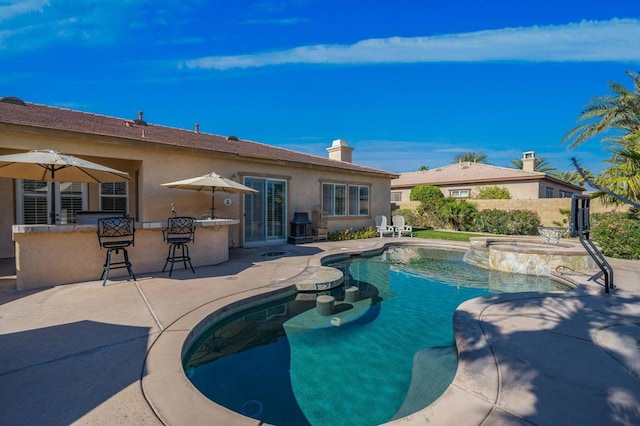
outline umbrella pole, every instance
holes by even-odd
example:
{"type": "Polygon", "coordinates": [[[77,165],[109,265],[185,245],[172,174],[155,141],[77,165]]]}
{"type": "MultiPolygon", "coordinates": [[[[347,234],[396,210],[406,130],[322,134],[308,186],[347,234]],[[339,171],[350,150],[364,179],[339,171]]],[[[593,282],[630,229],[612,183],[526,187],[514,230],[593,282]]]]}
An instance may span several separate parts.
{"type": "Polygon", "coordinates": [[[51,210],[49,214],[49,219],[50,217],[49,223],[55,226],[56,222],[56,214],[55,193],[55,183],[51,182],[50,190],[51,204],[51,210]]]}
{"type": "Polygon", "coordinates": [[[51,206],[51,210],[49,214],[50,220],[49,219],[50,224],[55,225],[56,223],[56,219],[55,221],[56,216],[55,197],[55,173],[56,169],[53,165],[50,169],[52,179],[50,188],[51,206]]]}
{"type": "Polygon", "coordinates": [[[215,218],[214,209],[215,211],[214,203],[215,187],[212,187],[212,203],[211,210],[212,214],[211,215],[211,219],[213,219],[215,218]]]}

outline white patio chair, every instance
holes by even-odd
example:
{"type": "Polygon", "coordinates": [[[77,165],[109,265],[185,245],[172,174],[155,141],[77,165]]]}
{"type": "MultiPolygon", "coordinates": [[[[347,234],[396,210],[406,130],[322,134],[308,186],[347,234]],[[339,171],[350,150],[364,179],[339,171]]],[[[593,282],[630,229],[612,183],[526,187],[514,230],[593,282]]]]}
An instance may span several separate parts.
{"type": "Polygon", "coordinates": [[[380,234],[380,238],[382,238],[384,234],[390,234],[393,236],[395,231],[393,226],[388,225],[386,216],[376,216],[375,219],[376,231],[380,234]]]}
{"type": "Polygon", "coordinates": [[[405,217],[400,215],[396,215],[392,217],[394,233],[397,233],[397,236],[400,237],[404,234],[408,234],[411,238],[413,236],[412,231],[412,226],[405,224],[405,217]]]}

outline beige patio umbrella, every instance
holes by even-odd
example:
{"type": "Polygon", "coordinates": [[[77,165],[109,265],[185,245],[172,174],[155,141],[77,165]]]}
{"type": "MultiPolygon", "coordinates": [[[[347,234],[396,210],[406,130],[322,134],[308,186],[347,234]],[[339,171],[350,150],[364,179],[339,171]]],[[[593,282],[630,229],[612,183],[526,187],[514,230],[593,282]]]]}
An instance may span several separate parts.
{"type": "Polygon", "coordinates": [[[172,188],[185,189],[200,191],[211,191],[212,197],[212,205],[211,209],[212,213],[211,217],[214,218],[214,197],[216,191],[231,193],[245,194],[252,193],[258,193],[259,191],[241,184],[230,179],[225,178],[213,172],[206,175],[173,182],[165,183],[161,184],[161,186],[172,188]]]}
{"type": "MultiPolygon", "coordinates": [[[[132,180],[127,173],[53,150],[33,150],[23,153],[0,156],[0,177],[17,178],[50,182],[70,182],[93,183],[119,182],[132,180]]],[[[51,197],[51,214],[53,224],[55,215],[55,197],[51,197]]]]}

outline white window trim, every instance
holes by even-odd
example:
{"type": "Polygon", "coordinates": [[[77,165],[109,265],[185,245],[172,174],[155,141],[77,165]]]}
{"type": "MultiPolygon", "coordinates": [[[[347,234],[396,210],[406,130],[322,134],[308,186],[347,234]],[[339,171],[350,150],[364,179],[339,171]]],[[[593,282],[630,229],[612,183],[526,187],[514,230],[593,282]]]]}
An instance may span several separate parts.
{"type": "MultiPolygon", "coordinates": [[[[15,179],[15,188],[16,224],[24,224],[24,202],[23,179],[15,179]]],[[[60,219],[61,200],[60,191],[60,186],[61,182],[54,182],[55,201],[56,211],[56,223],[59,223],[60,219]]],[[[82,209],[86,210],[88,207],[88,192],[86,183],[82,183],[82,209]]],[[[47,212],[49,213],[51,202],[51,183],[48,181],[46,186],[47,190],[46,196],[47,212]]]]}
{"type": "Polygon", "coordinates": [[[103,211],[102,200],[103,197],[120,198],[125,198],[125,208],[124,215],[128,214],[129,210],[129,204],[130,200],[129,196],[130,192],[129,187],[129,183],[124,181],[126,193],[124,195],[120,195],[102,194],[102,183],[99,184],[99,209],[103,211]]]}
{"type": "Polygon", "coordinates": [[[345,218],[350,217],[354,218],[359,217],[368,217],[371,213],[371,185],[361,184],[352,184],[340,182],[321,182],[321,203],[323,211],[326,217],[341,218],[345,218]],[[335,187],[340,186],[345,188],[345,210],[344,214],[335,214],[335,187]],[[326,211],[324,203],[324,191],[325,185],[330,185],[334,187],[333,196],[333,212],[326,211]],[[360,214],[361,209],[359,203],[360,203],[359,194],[360,188],[367,188],[368,193],[367,208],[368,212],[365,214],[360,214]],[[358,198],[356,203],[358,212],[357,214],[350,214],[350,188],[358,188],[358,198]]]}
{"type": "Polygon", "coordinates": [[[371,202],[370,197],[371,191],[370,186],[366,185],[348,185],[347,192],[347,215],[353,217],[368,217],[370,214],[370,206],[371,202]],[[367,188],[367,213],[365,214],[360,213],[361,209],[360,202],[360,188],[367,188]],[[357,214],[351,214],[350,211],[351,206],[350,203],[350,188],[357,188],[357,197],[356,206],[357,214]]]}
{"type": "Polygon", "coordinates": [[[454,190],[449,190],[449,196],[455,198],[469,198],[471,191],[470,189],[452,189],[454,190]],[[465,195],[454,195],[454,193],[460,193],[463,192],[467,194],[465,195]]]}
{"type": "Polygon", "coordinates": [[[322,200],[322,209],[324,214],[328,217],[348,217],[348,200],[349,196],[348,191],[348,186],[346,183],[326,182],[322,182],[322,190],[321,194],[322,200]],[[336,198],[336,194],[335,187],[340,186],[345,188],[345,209],[344,214],[335,214],[336,198]],[[325,210],[324,199],[324,191],[325,185],[329,185],[333,187],[333,211],[329,212],[325,210]]]}

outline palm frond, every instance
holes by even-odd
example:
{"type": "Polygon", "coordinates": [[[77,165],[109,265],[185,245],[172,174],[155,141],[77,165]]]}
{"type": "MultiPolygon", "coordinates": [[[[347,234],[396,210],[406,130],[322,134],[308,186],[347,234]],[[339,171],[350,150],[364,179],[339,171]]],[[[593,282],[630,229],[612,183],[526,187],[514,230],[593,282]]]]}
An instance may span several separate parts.
{"type": "Polygon", "coordinates": [[[628,76],[632,78],[634,88],[633,92],[623,85],[616,82],[609,82],[608,86],[611,93],[607,95],[593,97],[582,111],[577,121],[578,125],[567,133],[563,138],[562,142],[568,144],[572,149],[592,138],[604,134],[604,140],[614,144],[619,142],[619,137],[613,137],[607,134],[613,131],[622,136],[640,131],[640,75],[627,71],[628,76]]]}
{"type": "Polygon", "coordinates": [[[577,161],[574,156],[571,160],[574,166],[578,172],[587,183],[591,186],[597,189],[601,192],[611,197],[616,200],[623,202],[632,206],[632,207],[640,209],[640,204],[635,202],[608,189],[596,183],[587,176],[585,172],[582,168],[577,161]]]}

